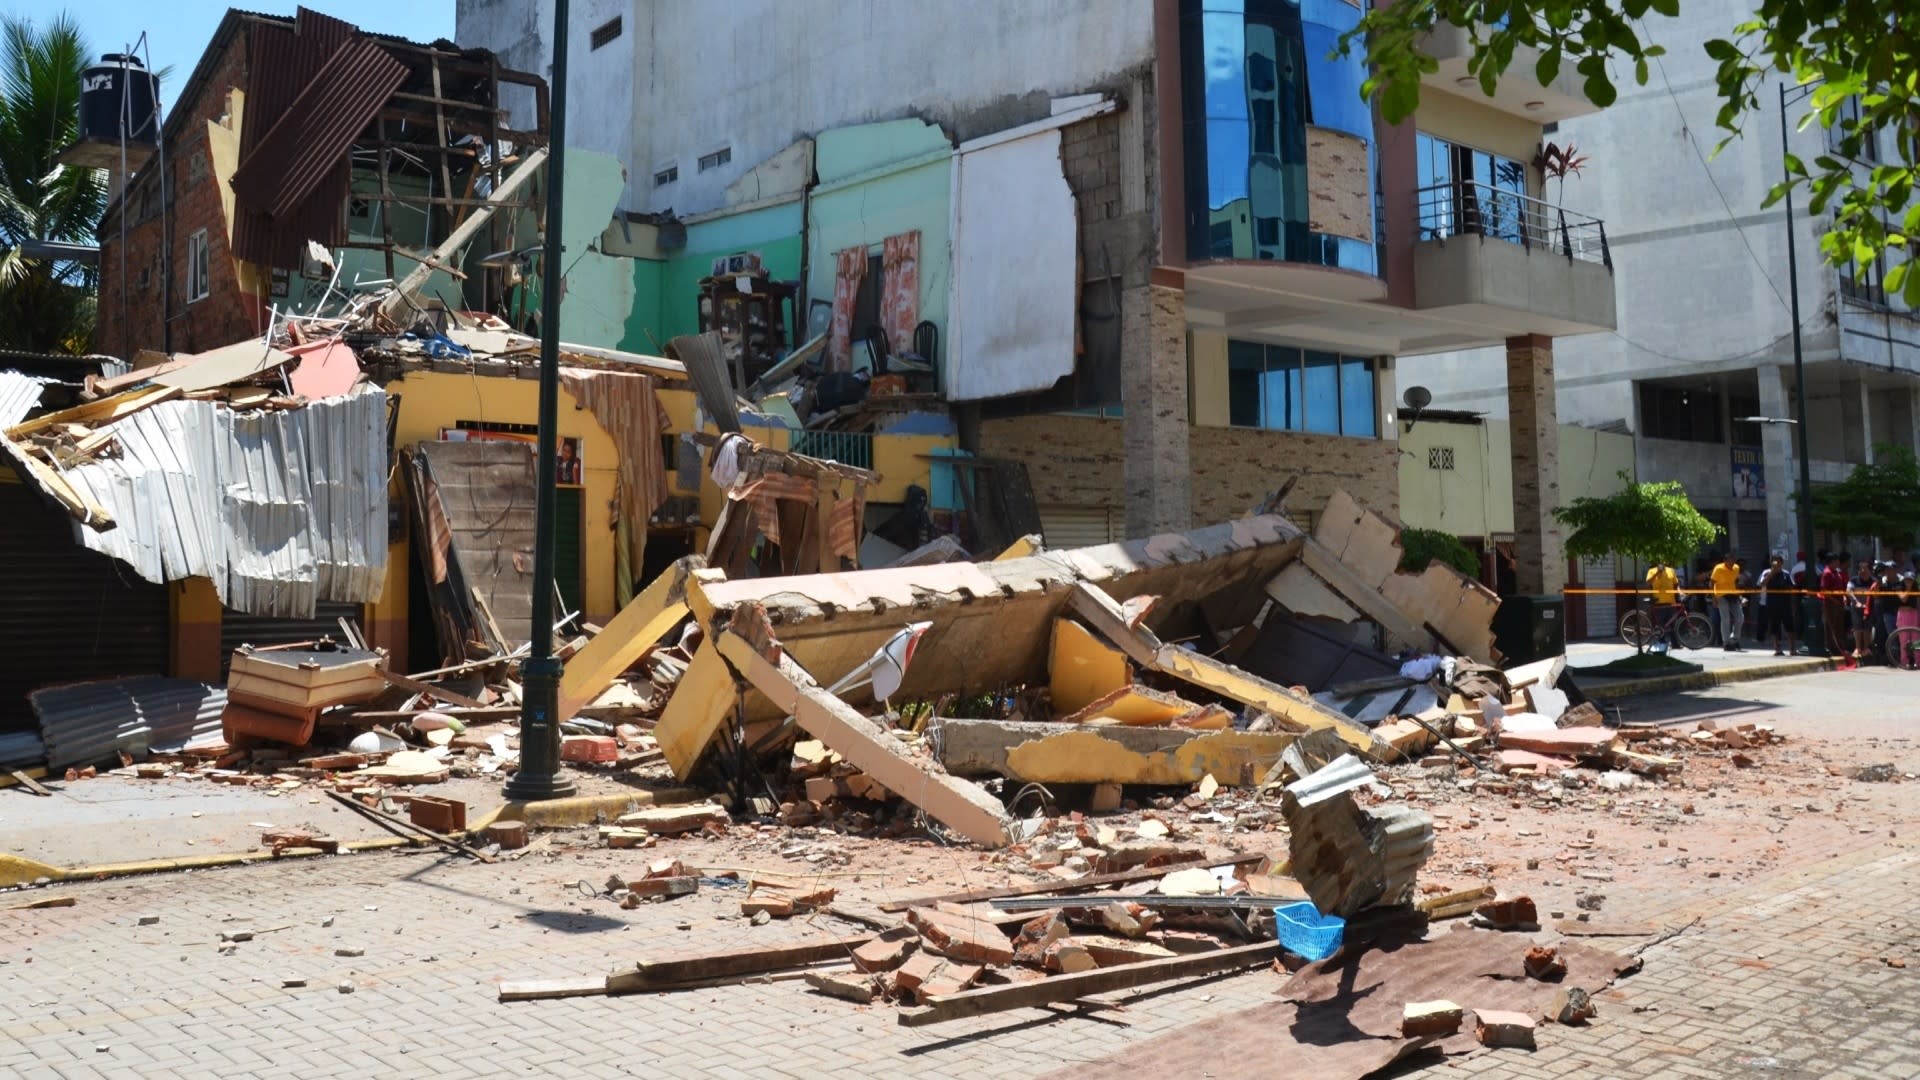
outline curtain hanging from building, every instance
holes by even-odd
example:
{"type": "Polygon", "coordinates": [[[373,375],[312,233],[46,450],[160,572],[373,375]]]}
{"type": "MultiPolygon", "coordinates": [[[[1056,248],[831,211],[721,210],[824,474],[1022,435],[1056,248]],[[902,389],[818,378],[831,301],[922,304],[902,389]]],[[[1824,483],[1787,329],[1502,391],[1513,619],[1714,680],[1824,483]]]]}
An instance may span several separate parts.
{"type": "Polygon", "coordinates": [[[835,256],[836,270],[830,341],[827,369],[831,371],[846,371],[850,369],[852,320],[860,285],[866,269],[867,255],[864,245],[839,250],[835,256]]]}
{"type": "Polygon", "coordinates": [[[887,237],[884,241],[882,263],[884,292],[881,305],[881,321],[887,337],[888,349],[893,352],[907,351],[913,347],[913,334],[918,321],[918,267],[921,233],[915,230],[887,237]]]}

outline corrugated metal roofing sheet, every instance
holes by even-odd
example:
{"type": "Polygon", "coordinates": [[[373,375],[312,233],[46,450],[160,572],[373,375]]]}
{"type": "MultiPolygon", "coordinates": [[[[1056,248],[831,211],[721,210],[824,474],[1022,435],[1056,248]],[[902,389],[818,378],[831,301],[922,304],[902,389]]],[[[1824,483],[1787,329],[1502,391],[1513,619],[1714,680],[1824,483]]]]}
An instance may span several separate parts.
{"type": "Polygon", "coordinates": [[[240,412],[203,401],[175,401],[148,408],[112,426],[123,452],[64,472],[66,480],[112,511],[119,527],[103,532],[75,525],[82,544],[124,561],[145,579],[159,583],[195,576],[210,577],[224,605],[251,614],[311,617],[319,600],[366,603],[378,599],[385,579],[387,514],[386,395],[374,387],[292,409],[240,412]]]}
{"type": "Polygon", "coordinates": [[[0,370],[0,430],[19,424],[39,402],[45,386],[52,380],[9,370],[0,370]]]}
{"type": "Polygon", "coordinates": [[[40,764],[45,758],[44,746],[40,736],[35,732],[0,733],[0,769],[17,769],[40,764]]]}
{"type": "Polygon", "coordinates": [[[220,717],[228,695],[223,687],[193,681],[155,676],[145,676],[48,687],[28,695],[40,723],[48,767],[54,770],[91,765],[112,759],[118,751],[181,750],[223,742],[220,717]]]}
{"type": "Polygon", "coordinates": [[[278,220],[295,214],[314,192],[329,169],[336,166],[353,141],[407,76],[407,68],[370,39],[357,37],[336,48],[286,110],[272,119],[269,130],[249,155],[241,159],[231,181],[237,197],[278,220]]]}
{"type": "Polygon", "coordinates": [[[1374,775],[1370,767],[1353,754],[1345,754],[1310,774],[1287,786],[1285,790],[1303,807],[1311,806],[1337,795],[1365,786],[1373,781],[1374,775]]]}

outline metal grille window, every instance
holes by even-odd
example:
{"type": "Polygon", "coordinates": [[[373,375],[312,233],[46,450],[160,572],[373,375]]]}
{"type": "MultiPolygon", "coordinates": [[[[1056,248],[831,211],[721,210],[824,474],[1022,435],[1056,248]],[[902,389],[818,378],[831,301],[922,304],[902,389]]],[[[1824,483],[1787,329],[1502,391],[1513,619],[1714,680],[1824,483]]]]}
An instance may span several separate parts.
{"type": "Polygon", "coordinates": [[[615,40],[622,34],[622,18],[617,16],[593,30],[590,36],[590,50],[597,50],[615,40]]]}
{"type": "Polygon", "coordinates": [[[1451,447],[1429,447],[1428,466],[1431,470],[1447,471],[1455,470],[1455,449],[1451,447]]]}
{"type": "Polygon", "coordinates": [[[731,160],[731,147],[724,147],[716,151],[701,156],[698,160],[698,169],[703,172],[728,164],[731,160]]]}

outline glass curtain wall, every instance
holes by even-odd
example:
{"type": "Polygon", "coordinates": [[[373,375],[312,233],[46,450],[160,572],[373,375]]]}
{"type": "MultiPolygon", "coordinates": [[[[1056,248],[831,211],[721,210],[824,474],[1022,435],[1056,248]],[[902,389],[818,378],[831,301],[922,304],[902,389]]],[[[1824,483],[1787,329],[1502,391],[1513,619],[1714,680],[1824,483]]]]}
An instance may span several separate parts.
{"type": "Polygon", "coordinates": [[[1370,438],[1377,436],[1374,362],[1369,358],[1340,355],[1316,350],[1233,340],[1228,345],[1228,401],[1230,426],[1353,436],[1370,438]]]}
{"type": "Polygon", "coordinates": [[[1472,234],[1523,244],[1526,240],[1527,167],[1521,162],[1419,133],[1416,138],[1417,180],[1420,202],[1419,239],[1444,239],[1453,235],[1472,234]]]}
{"type": "Polygon", "coordinates": [[[1328,59],[1342,33],[1359,23],[1361,9],[1343,0],[1181,0],[1181,30],[1188,257],[1305,262],[1378,274],[1378,247],[1370,241],[1322,234],[1311,228],[1308,125],[1354,136],[1364,144],[1369,159],[1361,175],[1360,206],[1374,206],[1373,117],[1359,90],[1367,72],[1359,51],[1348,57],[1328,59]]]}

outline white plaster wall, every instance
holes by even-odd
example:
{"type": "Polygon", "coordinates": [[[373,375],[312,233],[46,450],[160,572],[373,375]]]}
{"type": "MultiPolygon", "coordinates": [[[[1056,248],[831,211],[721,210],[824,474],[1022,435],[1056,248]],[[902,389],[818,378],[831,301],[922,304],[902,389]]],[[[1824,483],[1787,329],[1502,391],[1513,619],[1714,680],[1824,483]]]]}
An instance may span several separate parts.
{"type": "MultiPolygon", "coordinates": [[[[1775,82],[1760,87],[1761,111],[1749,117],[1747,134],[1712,156],[1723,132],[1714,125],[1719,101],[1712,82],[1713,66],[1698,43],[1724,35],[1750,12],[1743,0],[1701,0],[1684,5],[1679,19],[1651,18],[1645,28],[1671,50],[1645,87],[1633,86],[1630,72],[1621,72],[1621,96],[1610,109],[1566,122],[1544,139],[1572,145],[1592,159],[1581,176],[1546,184],[1546,200],[1604,219],[1615,265],[1618,331],[1555,341],[1559,417],[1565,423],[1595,424],[1634,419],[1629,380],[1749,368],[1761,363],[1791,361],[1791,320],[1782,298],[1788,285],[1787,237],[1782,208],[1760,209],[1766,190],[1780,176],[1781,151],[1775,82]]],[[[1482,350],[1406,359],[1402,378],[1434,389],[1436,405],[1506,414],[1503,351],[1482,350]]],[[[1810,361],[1835,355],[1836,339],[1829,314],[1834,277],[1818,260],[1819,224],[1805,215],[1805,194],[1797,198],[1802,325],[1810,361]]],[[[1791,136],[1795,152],[1808,160],[1823,151],[1823,134],[1813,129],[1791,136]]],[[[1790,121],[1798,122],[1801,106],[1788,108],[1790,121]]]]}
{"type": "MultiPolygon", "coordinates": [[[[1119,86],[1121,74],[1151,62],[1153,0],[846,0],[834,3],[795,3],[790,0],[728,0],[723,5],[673,0],[572,0],[574,105],[570,143],[614,153],[627,162],[635,181],[627,207],[696,214],[722,206],[727,185],[798,139],[835,127],[914,116],[930,119],[962,139],[1046,116],[1048,98],[1119,86]],[[623,12],[625,60],[586,51],[585,35],[616,11],[623,12]],[[701,173],[697,158],[725,146],[733,152],[729,164],[701,173]],[[650,183],[657,166],[678,162],[679,182],[656,190],[650,183]]],[[[456,0],[459,43],[493,48],[524,69],[546,73],[553,0],[456,0]]]]}
{"type": "MultiPolygon", "coordinates": [[[[632,109],[636,60],[647,50],[645,4],[629,0],[570,0],[569,89],[567,145],[608,154],[630,166],[634,159],[632,109]],[[590,47],[591,32],[617,16],[622,20],[622,35],[596,51],[590,47]]],[[[553,0],[456,0],[456,40],[461,46],[490,48],[498,54],[504,67],[536,74],[552,83],[553,0]]],[[[535,121],[534,94],[516,87],[502,86],[502,106],[510,110],[510,127],[532,129],[535,121]]],[[[641,188],[636,184],[621,198],[621,208],[639,209],[633,194],[641,188]]]]}

